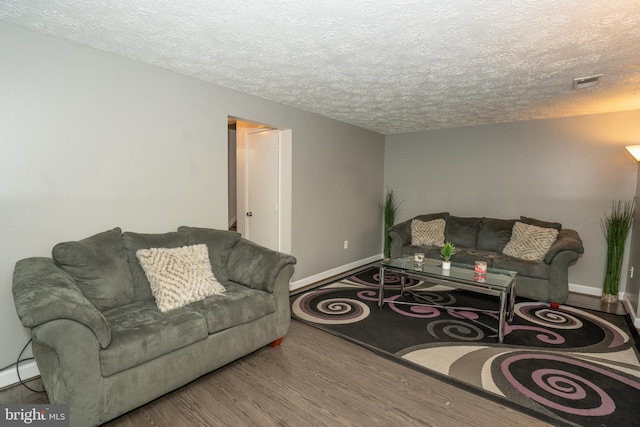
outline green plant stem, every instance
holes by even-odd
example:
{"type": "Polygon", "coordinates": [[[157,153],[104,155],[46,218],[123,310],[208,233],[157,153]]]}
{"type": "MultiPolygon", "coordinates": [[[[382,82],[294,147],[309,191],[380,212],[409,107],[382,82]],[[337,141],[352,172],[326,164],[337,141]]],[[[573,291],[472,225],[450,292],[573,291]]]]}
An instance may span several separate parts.
{"type": "Polygon", "coordinates": [[[631,228],[633,221],[635,206],[634,200],[625,202],[619,201],[613,201],[611,215],[605,217],[601,224],[607,243],[607,261],[605,277],[603,285],[603,294],[613,295],[618,296],[619,282],[626,239],[631,228]]]}
{"type": "Polygon", "coordinates": [[[398,203],[395,197],[393,190],[388,190],[385,199],[385,203],[383,207],[384,235],[384,258],[390,258],[390,251],[391,239],[389,233],[390,228],[394,225],[396,216],[400,205],[402,202],[398,203]]]}

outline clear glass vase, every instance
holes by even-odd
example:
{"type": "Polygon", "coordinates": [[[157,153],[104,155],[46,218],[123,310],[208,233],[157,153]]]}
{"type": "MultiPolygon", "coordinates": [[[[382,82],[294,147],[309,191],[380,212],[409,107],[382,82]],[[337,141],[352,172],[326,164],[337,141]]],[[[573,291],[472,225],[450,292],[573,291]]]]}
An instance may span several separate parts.
{"type": "Polygon", "coordinates": [[[608,260],[603,286],[603,290],[601,300],[606,303],[614,303],[618,302],[619,284],[620,275],[622,264],[623,248],[609,248],[608,260]]]}

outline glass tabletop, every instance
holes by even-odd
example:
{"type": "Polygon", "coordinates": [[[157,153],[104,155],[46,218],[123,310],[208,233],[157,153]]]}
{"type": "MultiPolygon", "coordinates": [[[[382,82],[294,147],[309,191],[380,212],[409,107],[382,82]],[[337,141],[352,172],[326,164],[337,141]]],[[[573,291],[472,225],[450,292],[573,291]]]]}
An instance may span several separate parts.
{"type": "Polygon", "coordinates": [[[442,269],[442,260],[426,259],[423,267],[416,267],[413,255],[406,255],[396,258],[386,259],[382,261],[382,267],[402,270],[410,274],[417,276],[432,277],[440,279],[446,279],[486,287],[508,288],[513,282],[517,273],[514,271],[491,268],[488,268],[486,274],[476,274],[474,265],[463,264],[452,262],[450,269],[442,269]]]}

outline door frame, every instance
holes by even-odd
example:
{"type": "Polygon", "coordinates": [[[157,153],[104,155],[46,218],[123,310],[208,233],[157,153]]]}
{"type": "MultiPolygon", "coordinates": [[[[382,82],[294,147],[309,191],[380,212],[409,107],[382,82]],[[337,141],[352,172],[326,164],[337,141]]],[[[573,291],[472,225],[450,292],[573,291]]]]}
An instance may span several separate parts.
{"type": "Polygon", "coordinates": [[[248,133],[261,129],[277,130],[279,134],[278,165],[278,195],[277,199],[278,211],[278,227],[277,250],[284,253],[291,254],[292,248],[292,135],[292,129],[283,129],[240,119],[236,119],[236,173],[237,195],[236,199],[237,205],[237,231],[244,235],[246,224],[246,188],[247,164],[248,160],[246,155],[248,142],[248,133]]]}

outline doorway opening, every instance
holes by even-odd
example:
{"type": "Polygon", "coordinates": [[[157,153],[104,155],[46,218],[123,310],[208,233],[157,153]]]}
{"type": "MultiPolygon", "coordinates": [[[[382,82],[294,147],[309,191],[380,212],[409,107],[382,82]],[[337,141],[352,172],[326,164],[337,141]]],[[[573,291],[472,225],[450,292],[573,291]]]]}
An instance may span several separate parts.
{"type": "Polygon", "coordinates": [[[228,209],[229,229],[240,232],[245,238],[266,247],[286,253],[291,253],[292,177],[292,133],[290,129],[284,129],[229,116],[228,121],[228,209]]]}

